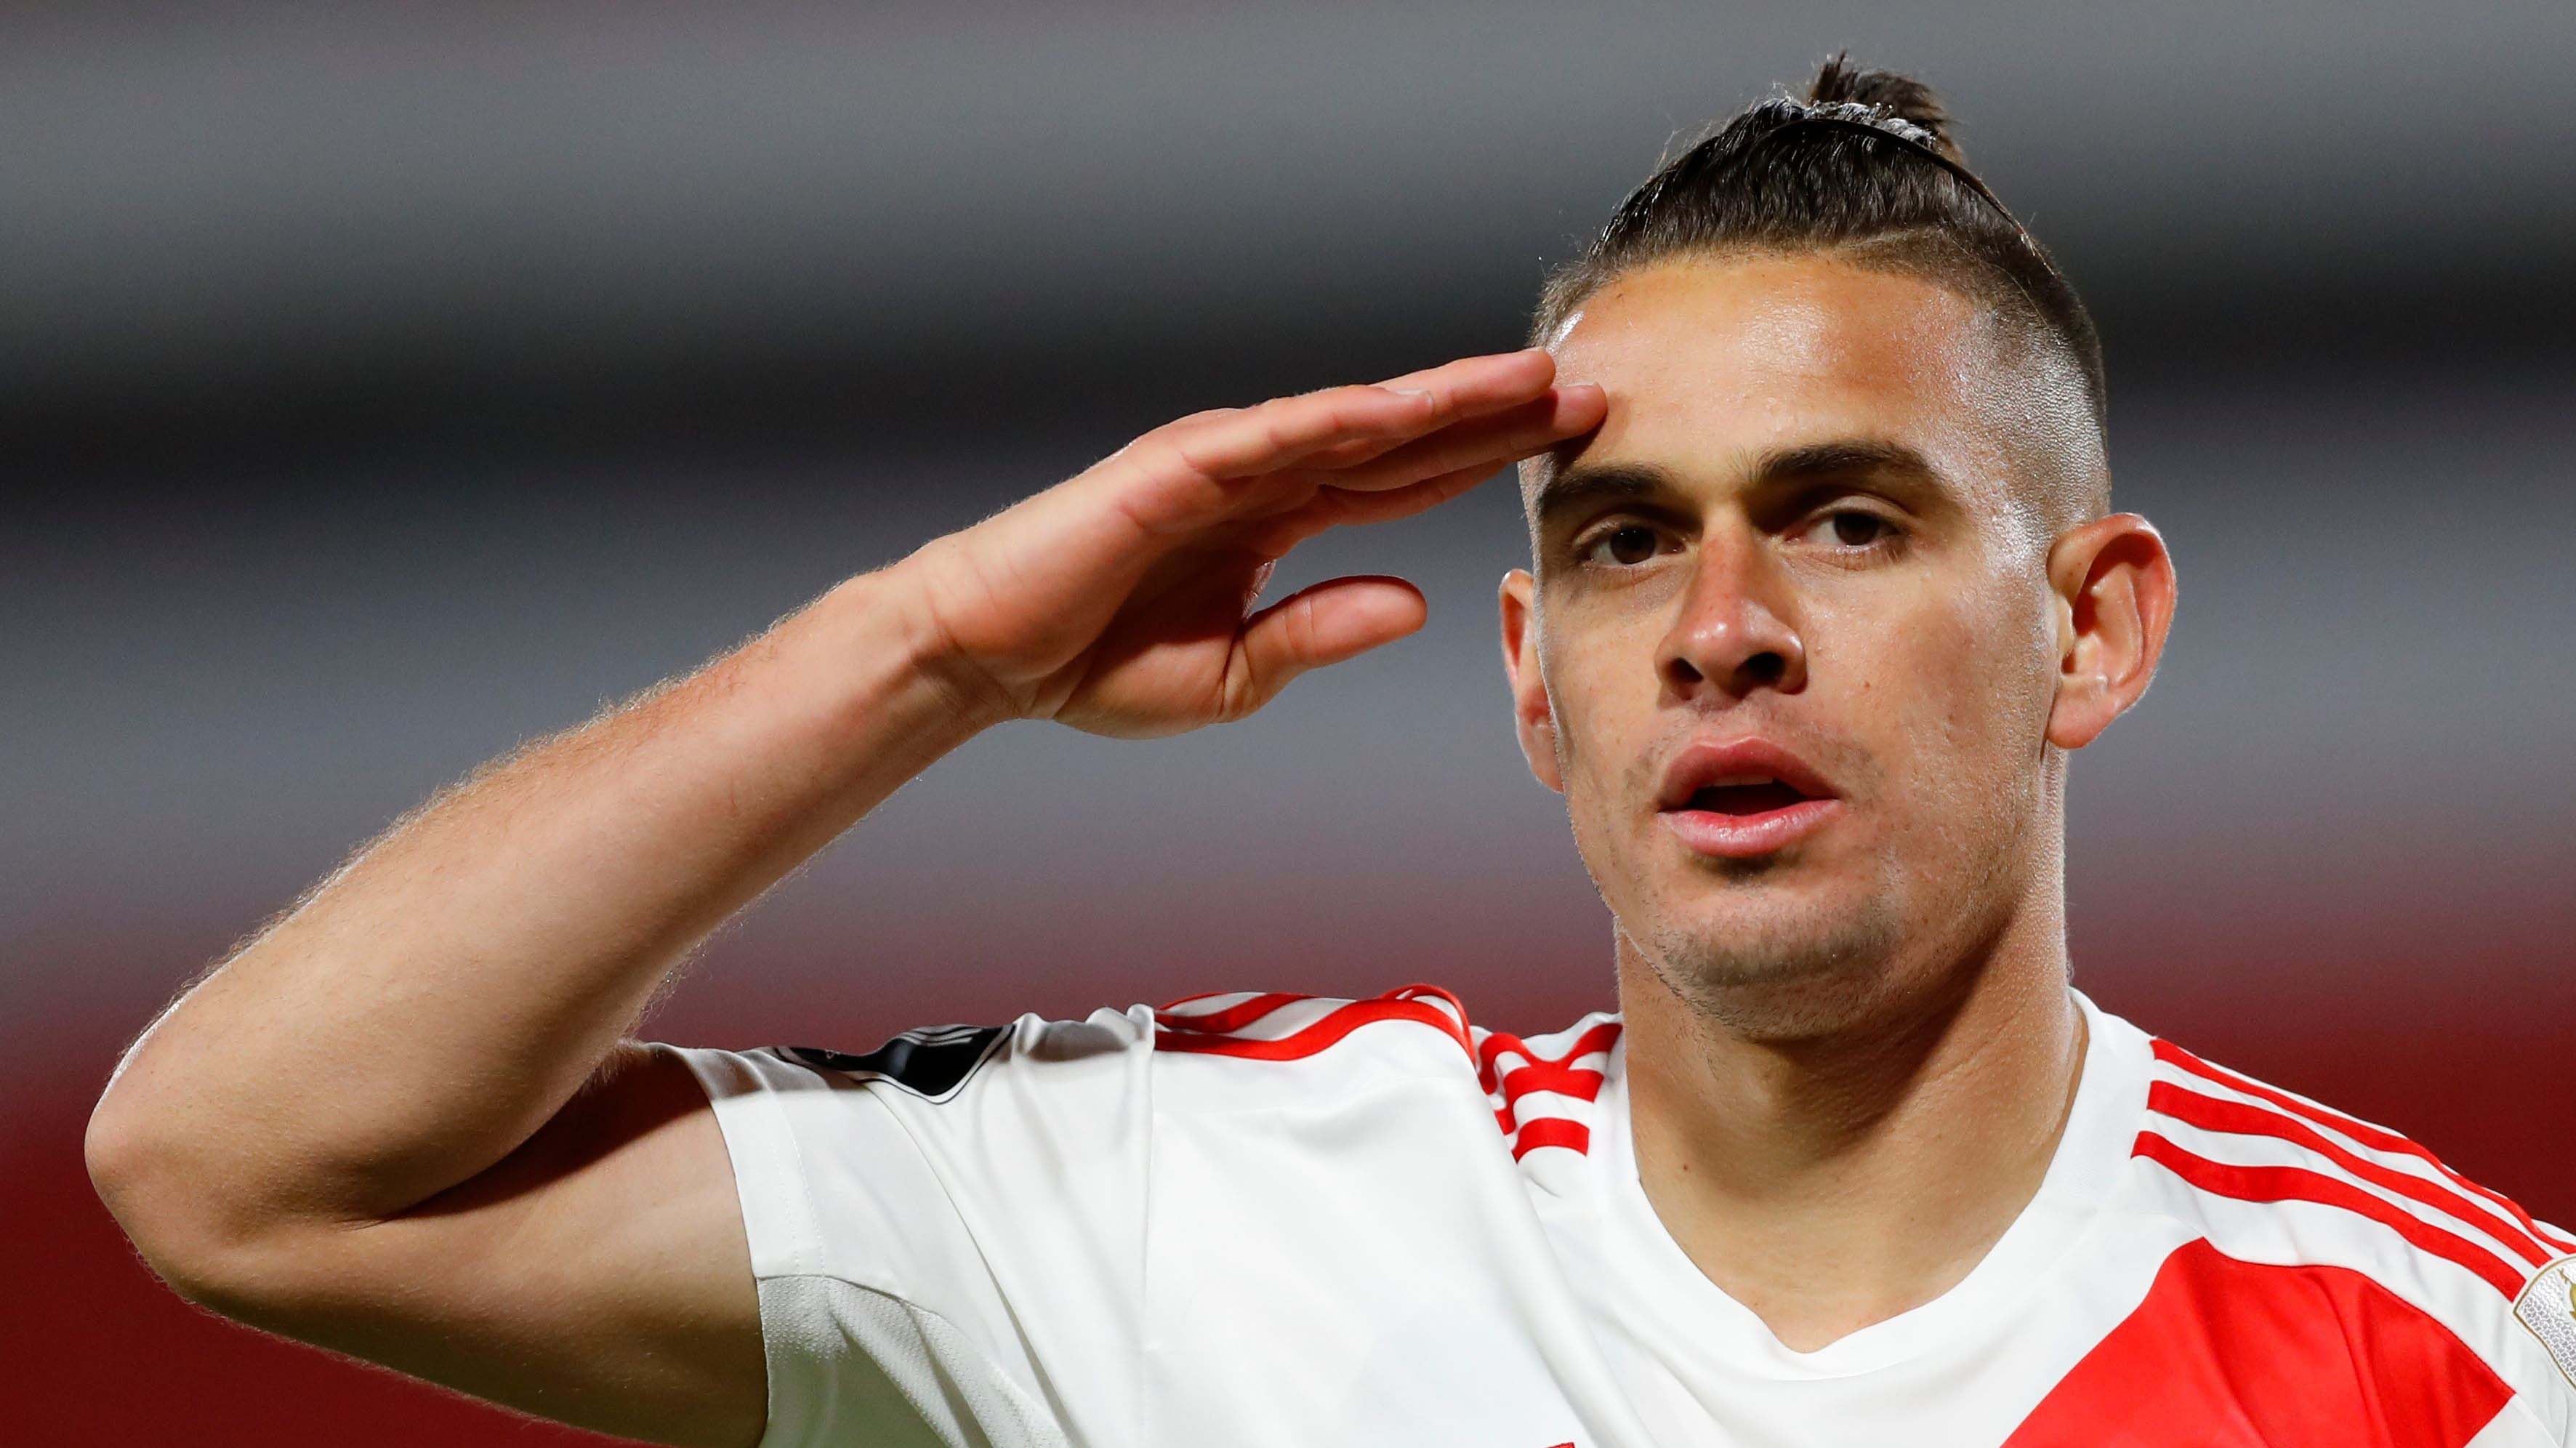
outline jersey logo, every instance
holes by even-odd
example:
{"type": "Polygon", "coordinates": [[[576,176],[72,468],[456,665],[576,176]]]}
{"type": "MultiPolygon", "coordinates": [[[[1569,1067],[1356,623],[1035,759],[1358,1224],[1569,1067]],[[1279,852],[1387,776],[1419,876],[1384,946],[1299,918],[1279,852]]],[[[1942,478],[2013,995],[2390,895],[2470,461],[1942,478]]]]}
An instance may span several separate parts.
{"type": "Polygon", "coordinates": [[[2524,1287],[2514,1306],[2515,1317],[2538,1338],[2572,1386],[2576,1384],[2576,1256],[2560,1257],[2538,1272],[2524,1287]]]}
{"type": "Polygon", "coordinates": [[[949,1100],[991,1055],[1008,1030],[1002,1026],[949,1025],[904,1031],[869,1053],[855,1054],[817,1047],[791,1046],[777,1048],[780,1054],[810,1068],[840,1072],[887,1082],[933,1102],[949,1100]]]}

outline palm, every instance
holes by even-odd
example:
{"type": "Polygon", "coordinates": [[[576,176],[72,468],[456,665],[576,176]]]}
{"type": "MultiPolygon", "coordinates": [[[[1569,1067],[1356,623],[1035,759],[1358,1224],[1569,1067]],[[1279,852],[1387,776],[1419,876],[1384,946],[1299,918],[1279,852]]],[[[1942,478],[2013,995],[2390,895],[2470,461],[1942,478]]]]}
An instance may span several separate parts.
{"type": "Polygon", "coordinates": [[[1412,585],[1386,577],[1336,578],[1256,611],[1251,607],[1277,560],[1307,538],[1335,526],[1402,518],[1460,494],[1502,465],[1598,425],[1606,405],[1597,388],[1551,388],[1552,363],[1537,351],[1462,360],[1374,387],[1341,388],[1188,417],[1148,433],[1098,465],[916,555],[924,592],[943,634],[1028,717],[1050,717],[1091,732],[1132,737],[1168,734],[1241,717],[1266,703],[1290,677],[1401,637],[1421,625],[1424,605],[1412,585]]]}
{"type": "Polygon", "coordinates": [[[1240,656],[1244,620],[1271,567],[1249,554],[1211,560],[1158,596],[1131,600],[1066,674],[1070,686],[1050,717],[1086,731],[1130,737],[1173,732],[1235,716],[1242,675],[1233,662],[1240,656]]]}

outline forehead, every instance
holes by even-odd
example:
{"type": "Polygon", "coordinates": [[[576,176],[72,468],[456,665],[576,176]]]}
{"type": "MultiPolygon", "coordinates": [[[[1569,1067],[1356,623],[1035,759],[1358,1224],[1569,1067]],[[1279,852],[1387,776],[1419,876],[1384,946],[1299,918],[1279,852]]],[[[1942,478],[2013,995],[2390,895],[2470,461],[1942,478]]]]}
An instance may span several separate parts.
{"type": "Polygon", "coordinates": [[[1533,468],[1525,484],[1572,463],[1652,462],[1683,476],[1705,481],[1737,473],[1765,454],[1822,442],[1876,440],[1912,448],[1960,488],[1963,503],[2004,500],[2006,438],[2001,400],[2014,387],[2013,349],[2003,345],[1991,313],[1957,293],[1917,277],[1805,256],[1672,260],[1620,275],[1589,297],[1549,341],[1560,383],[1601,382],[1610,406],[1601,428],[1557,451],[1550,468],[1533,468]]]}

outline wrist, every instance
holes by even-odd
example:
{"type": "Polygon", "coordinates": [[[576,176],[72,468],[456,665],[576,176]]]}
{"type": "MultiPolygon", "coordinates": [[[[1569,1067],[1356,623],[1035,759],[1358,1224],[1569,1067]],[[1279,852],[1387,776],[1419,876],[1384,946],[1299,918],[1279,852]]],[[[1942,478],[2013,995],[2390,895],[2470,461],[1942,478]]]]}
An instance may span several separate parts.
{"type": "Polygon", "coordinates": [[[912,701],[902,713],[939,719],[933,733],[953,733],[957,742],[989,727],[1024,716],[1018,701],[942,627],[908,558],[849,579],[826,594],[822,607],[865,636],[852,642],[857,655],[891,669],[895,686],[912,701]]]}

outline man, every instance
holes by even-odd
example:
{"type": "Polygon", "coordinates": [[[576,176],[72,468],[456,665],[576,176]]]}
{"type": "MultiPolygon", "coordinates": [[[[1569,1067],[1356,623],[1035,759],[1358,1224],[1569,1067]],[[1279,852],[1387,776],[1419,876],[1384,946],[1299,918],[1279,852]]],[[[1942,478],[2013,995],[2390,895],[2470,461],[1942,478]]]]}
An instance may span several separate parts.
{"type": "Polygon", "coordinates": [[[1062,484],[841,587],[701,672],[490,768],[405,820],[174,1005],[131,1049],[91,1123],[92,1174],[143,1254],[182,1294],[232,1316],[545,1416],[668,1443],[1358,1444],[1637,1448],[1650,1444],[2576,1443],[2571,1240],[2392,1133],[2206,1063],[2096,1008],[2069,989],[2060,882],[2065,762],[2146,691],[2175,603],[2171,561],[2144,519],[2108,511],[2099,344],[2044,250],[1963,165],[1920,85],[1833,62],[1803,100],[1760,103],[1662,167],[1544,294],[1529,350],[1175,421],[1062,484]],[[1533,560],[1501,581],[1500,636],[1519,735],[1612,912],[1619,1009],[1528,1040],[1486,1028],[1435,986],[1353,1001],[1241,992],[1057,1021],[912,1032],[874,1051],[679,1049],[624,1036],[691,943],[965,737],[1015,717],[1141,737],[1245,718],[1295,678],[1418,628],[1423,601],[1398,578],[1346,577],[1252,608],[1274,560],[1319,531],[1431,508],[1519,458],[1533,560]]]}

